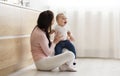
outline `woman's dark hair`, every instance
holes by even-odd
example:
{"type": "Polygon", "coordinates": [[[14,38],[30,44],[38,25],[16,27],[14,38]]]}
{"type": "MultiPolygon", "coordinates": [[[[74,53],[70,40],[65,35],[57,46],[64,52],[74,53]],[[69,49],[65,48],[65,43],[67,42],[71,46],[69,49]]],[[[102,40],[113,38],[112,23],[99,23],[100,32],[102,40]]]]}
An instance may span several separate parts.
{"type": "Polygon", "coordinates": [[[49,48],[51,46],[50,35],[49,34],[51,31],[52,19],[53,21],[54,16],[53,12],[49,10],[41,12],[38,18],[37,23],[37,27],[39,28],[46,33],[46,37],[48,38],[49,44],[49,48]]]}

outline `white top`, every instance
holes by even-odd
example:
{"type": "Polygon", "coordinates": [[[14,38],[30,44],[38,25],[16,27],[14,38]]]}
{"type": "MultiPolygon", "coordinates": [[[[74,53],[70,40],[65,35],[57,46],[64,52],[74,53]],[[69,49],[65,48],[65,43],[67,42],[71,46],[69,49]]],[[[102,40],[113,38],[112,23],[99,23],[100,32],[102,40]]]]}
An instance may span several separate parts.
{"type": "Polygon", "coordinates": [[[57,25],[56,24],[55,31],[57,32],[61,35],[63,36],[63,40],[67,40],[67,36],[68,28],[67,30],[66,26],[62,26],[64,27],[57,25]]]}

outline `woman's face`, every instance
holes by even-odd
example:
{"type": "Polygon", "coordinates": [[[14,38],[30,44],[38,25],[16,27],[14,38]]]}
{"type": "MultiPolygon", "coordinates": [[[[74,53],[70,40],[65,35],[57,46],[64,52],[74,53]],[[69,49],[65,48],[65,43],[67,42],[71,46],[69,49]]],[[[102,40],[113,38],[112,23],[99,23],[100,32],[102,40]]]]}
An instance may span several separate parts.
{"type": "Polygon", "coordinates": [[[51,23],[51,25],[53,25],[55,21],[54,18],[51,23]]]}
{"type": "Polygon", "coordinates": [[[67,23],[67,19],[64,15],[60,15],[58,18],[57,23],[58,21],[58,25],[63,26],[67,23]]]}

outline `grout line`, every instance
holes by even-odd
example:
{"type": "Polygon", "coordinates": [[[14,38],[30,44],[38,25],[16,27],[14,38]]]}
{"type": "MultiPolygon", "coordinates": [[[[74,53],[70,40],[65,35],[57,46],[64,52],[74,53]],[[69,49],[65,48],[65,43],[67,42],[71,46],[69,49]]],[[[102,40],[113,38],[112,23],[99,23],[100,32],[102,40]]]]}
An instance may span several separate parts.
{"type": "Polygon", "coordinates": [[[19,35],[9,36],[0,36],[0,40],[3,39],[10,39],[17,38],[21,38],[30,37],[30,34],[25,35],[23,34],[19,35]]]}

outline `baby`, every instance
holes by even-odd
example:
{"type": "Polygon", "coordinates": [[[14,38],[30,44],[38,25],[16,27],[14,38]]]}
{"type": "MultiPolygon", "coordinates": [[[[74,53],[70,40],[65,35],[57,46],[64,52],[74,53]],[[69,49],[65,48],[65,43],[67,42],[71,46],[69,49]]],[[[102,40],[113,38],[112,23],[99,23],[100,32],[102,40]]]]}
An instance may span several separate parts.
{"type": "MultiPolygon", "coordinates": [[[[66,49],[74,53],[76,59],[76,51],[74,45],[70,42],[75,40],[74,39],[72,36],[70,31],[66,28],[67,20],[66,16],[62,13],[59,13],[59,15],[58,13],[56,17],[57,25],[54,30],[51,31],[53,32],[57,32],[59,34],[63,36],[63,40],[62,40],[56,45],[55,50],[55,55],[61,54],[63,51],[63,49],[66,49]]],[[[73,64],[74,65],[76,65],[75,61],[73,64]]]]}

